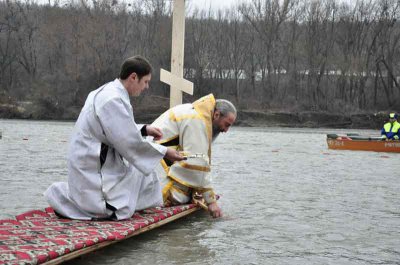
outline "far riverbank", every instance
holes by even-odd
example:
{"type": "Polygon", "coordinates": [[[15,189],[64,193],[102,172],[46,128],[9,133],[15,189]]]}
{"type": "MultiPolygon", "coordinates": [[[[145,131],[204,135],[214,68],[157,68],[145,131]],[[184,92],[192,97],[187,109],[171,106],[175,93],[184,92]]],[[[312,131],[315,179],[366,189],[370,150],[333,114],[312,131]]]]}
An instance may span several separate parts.
{"type": "MultiPolygon", "coordinates": [[[[254,127],[265,126],[315,128],[321,127],[332,128],[348,128],[371,129],[380,129],[384,123],[387,117],[387,113],[382,112],[376,113],[360,113],[346,114],[309,111],[298,112],[272,111],[239,110],[236,125],[254,127]]],[[[75,121],[79,114],[80,108],[75,107],[71,107],[67,109],[59,110],[56,108],[48,110],[30,103],[17,105],[5,104],[0,104],[0,118],[5,119],[53,120],[75,121]]],[[[163,108],[153,106],[150,108],[143,107],[136,110],[135,115],[136,122],[145,123],[151,123],[163,112],[163,108]]]]}

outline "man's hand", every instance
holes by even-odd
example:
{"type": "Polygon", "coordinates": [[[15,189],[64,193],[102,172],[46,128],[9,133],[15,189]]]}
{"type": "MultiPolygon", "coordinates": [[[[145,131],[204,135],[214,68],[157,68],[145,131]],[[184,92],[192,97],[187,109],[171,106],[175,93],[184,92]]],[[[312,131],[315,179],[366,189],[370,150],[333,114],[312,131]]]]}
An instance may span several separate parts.
{"type": "Polygon", "coordinates": [[[208,205],[208,209],[210,213],[210,214],[213,218],[217,218],[222,217],[222,211],[220,207],[218,206],[217,202],[213,202],[215,203],[212,203],[208,205]]]}
{"type": "Polygon", "coordinates": [[[149,125],[146,126],[146,131],[148,136],[153,136],[154,140],[156,140],[156,141],[161,139],[162,135],[162,133],[160,129],[149,125]]]}
{"type": "Polygon", "coordinates": [[[180,161],[184,160],[184,157],[177,151],[171,148],[167,148],[167,151],[164,157],[172,162],[176,161],[180,161]]]}

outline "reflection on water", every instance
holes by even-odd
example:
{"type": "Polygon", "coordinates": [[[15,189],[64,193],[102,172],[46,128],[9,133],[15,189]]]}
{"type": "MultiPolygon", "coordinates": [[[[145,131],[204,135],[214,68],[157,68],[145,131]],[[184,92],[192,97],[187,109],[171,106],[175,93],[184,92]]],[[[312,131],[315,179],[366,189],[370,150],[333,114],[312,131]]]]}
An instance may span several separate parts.
{"type": "MultiPolygon", "coordinates": [[[[350,130],[269,128],[234,128],[229,133],[221,135],[213,147],[213,173],[216,190],[222,195],[220,201],[226,217],[214,221],[206,214],[200,212],[181,220],[117,244],[69,263],[74,264],[400,264],[400,209],[399,154],[332,150],[327,150],[326,133],[356,132],[370,134],[379,132],[350,130]]],[[[4,132],[0,143],[0,217],[4,219],[31,209],[48,207],[41,194],[53,181],[66,180],[66,157],[67,142],[74,123],[66,122],[43,122],[0,120],[0,131],[4,132]]]]}

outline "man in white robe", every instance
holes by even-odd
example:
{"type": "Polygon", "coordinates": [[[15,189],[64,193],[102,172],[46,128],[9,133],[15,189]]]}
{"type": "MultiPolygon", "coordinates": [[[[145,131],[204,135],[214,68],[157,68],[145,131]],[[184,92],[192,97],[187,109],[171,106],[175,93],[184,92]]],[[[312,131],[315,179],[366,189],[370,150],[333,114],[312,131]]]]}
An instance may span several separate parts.
{"type": "Polygon", "coordinates": [[[222,212],[217,203],[211,180],[211,143],[217,137],[220,132],[227,132],[232,124],[234,123],[237,115],[236,109],[232,103],[226,100],[221,99],[215,100],[214,96],[211,94],[198,100],[191,104],[183,104],[172,108],[160,116],[152,125],[161,129],[163,136],[157,143],[174,148],[189,155],[187,160],[173,163],[167,159],[163,159],[160,166],[157,168],[157,172],[161,179],[163,190],[162,190],[165,206],[187,203],[191,200],[194,193],[202,195],[208,207],[210,214],[214,217],[218,217],[222,216],[222,212]]]}
{"type": "Polygon", "coordinates": [[[161,138],[162,134],[160,130],[150,125],[139,126],[135,122],[129,96],[137,96],[146,89],[151,78],[151,67],[147,60],[139,56],[135,56],[128,59],[123,63],[119,77],[90,93],[76,123],[70,142],[68,154],[68,183],[62,182],[55,183],[49,187],[45,193],[45,197],[57,214],[68,218],[85,220],[96,219],[125,219],[131,217],[136,210],[162,205],[161,189],[159,181],[154,170],[163,157],[176,161],[184,159],[176,150],[153,143],[144,139],[143,136],[153,136],[155,140],[161,138]]]}

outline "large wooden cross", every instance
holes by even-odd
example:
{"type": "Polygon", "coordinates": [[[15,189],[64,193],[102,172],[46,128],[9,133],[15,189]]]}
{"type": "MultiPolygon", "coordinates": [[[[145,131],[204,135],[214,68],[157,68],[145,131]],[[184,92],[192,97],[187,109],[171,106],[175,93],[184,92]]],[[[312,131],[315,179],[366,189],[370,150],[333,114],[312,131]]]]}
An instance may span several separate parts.
{"type": "Polygon", "coordinates": [[[171,63],[171,73],[163,69],[160,70],[160,79],[161,81],[170,85],[170,107],[182,104],[182,91],[187,93],[191,95],[193,94],[193,83],[183,78],[184,50],[185,24],[185,0],[173,0],[173,13],[172,36],[171,63]]]}

